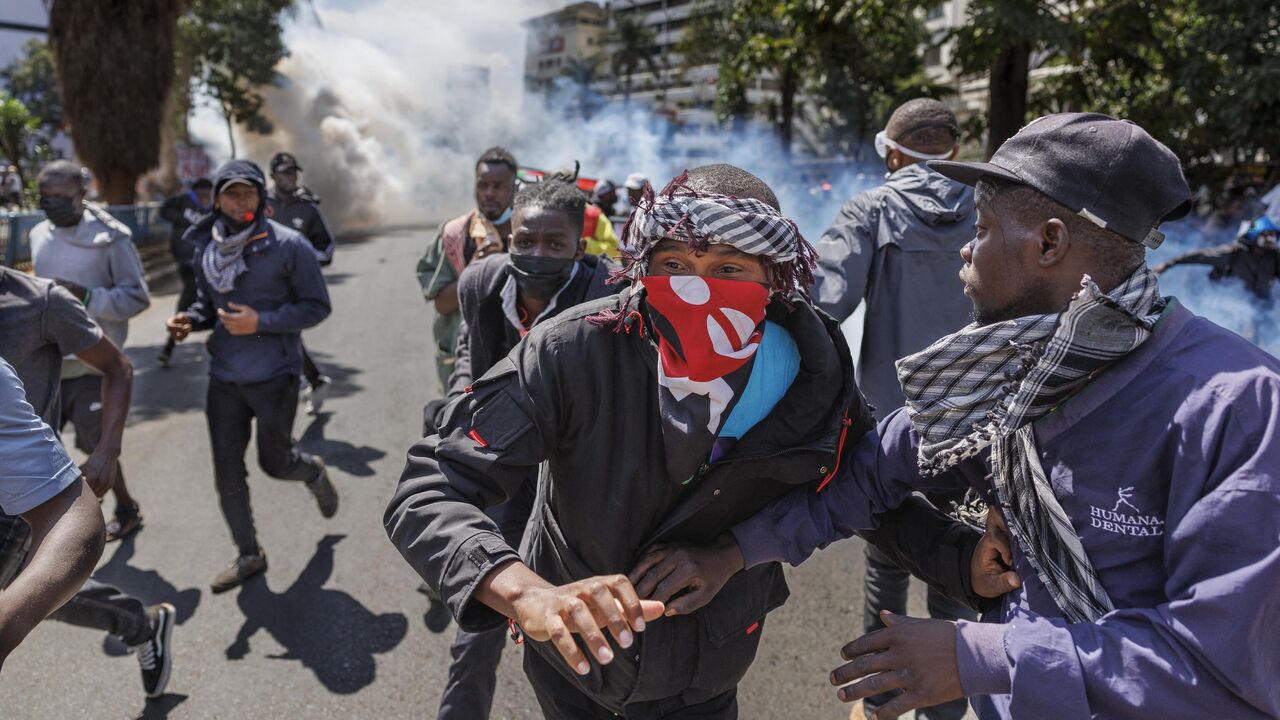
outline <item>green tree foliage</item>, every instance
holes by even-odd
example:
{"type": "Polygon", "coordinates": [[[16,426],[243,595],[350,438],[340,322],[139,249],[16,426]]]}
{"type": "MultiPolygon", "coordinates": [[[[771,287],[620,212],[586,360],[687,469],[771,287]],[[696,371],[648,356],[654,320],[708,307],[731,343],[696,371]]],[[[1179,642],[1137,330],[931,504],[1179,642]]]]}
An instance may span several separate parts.
{"type": "Polygon", "coordinates": [[[34,177],[38,165],[48,159],[50,153],[46,140],[40,135],[41,119],[32,113],[21,100],[0,91],[0,153],[16,167],[24,188],[30,195],[30,182],[34,177]]]}
{"type": "Polygon", "coordinates": [[[643,24],[643,18],[638,12],[613,16],[611,25],[612,41],[615,47],[610,62],[610,68],[615,78],[619,79],[623,95],[624,104],[628,103],[632,89],[632,77],[643,69],[657,76],[658,68],[654,60],[656,49],[656,35],[652,28],[643,24]]]}
{"type": "Polygon", "coordinates": [[[24,44],[22,54],[0,70],[0,78],[10,96],[20,101],[40,122],[41,126],[56,129],[62,126],[62,110],[53,58],[47,43],[40,39],[33,39],[24,44]]]}
{"type": "Polygon", "coordinates": [[[924,77],[920,49],[930,41],[919,16],[920,2],[887,0],[711,0],[702,5],[681,46],[687,64],[718,63],[717,112],[725,119],[747,117],[752,111],[748,90],[761,78],[777,87],[779,101],[768,110],[784,148],[790,148],[797,115],[807,109],[827,132],[827,140],[844,152],[855,151],[878,127],[893,106],[909,98],[943,92],[924,77]]]}
{"type": "Polygon", "coordinates": [[[273,128],[261,112],[263,103],[262,87],[279,83],[280,77],[275,68],[289,53],[282,37],[281,13],[294,4],[289,0],[192,0],[189,11],[179,20],[180,54],[190,62],[194,91],[217,107],[226,119],[233,157],[236,153],[233,126],[238,123],[253,132],[268,133],[273,128]]]}

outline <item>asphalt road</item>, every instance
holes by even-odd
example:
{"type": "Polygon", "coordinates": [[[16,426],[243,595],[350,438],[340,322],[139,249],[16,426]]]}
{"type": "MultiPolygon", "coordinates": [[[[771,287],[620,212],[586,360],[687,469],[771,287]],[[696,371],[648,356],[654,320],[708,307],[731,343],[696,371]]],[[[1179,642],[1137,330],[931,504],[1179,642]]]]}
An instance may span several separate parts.
{"type": "MultiPolygon", "coordinates": [[[[179,345],[173,369],[159,370],[156,359],[176,294],[156,293],[151,309],[132,321],[128,351],[137,369],[131,421],[125,439],[123,467],[147,520],[143,531],[123,543],[108,546],[97,575],[149,602],[169,601],[178,607],[172,678],[166,696],[144,704],[135,660],[96,631],[46,621],[9,659],[0,678],[0,715],[9,720],[32,718],[424,718],[433,717],[446,674],[452,629],[441,635],[427,630],[417,578],[386,540],[381,515],[402,467],[404,451],[419,437],[422,404],[436,392],[430,340],[430,311],[422,301],[412,267],[431,231],[391,234],[345,243],[327,274],[335,308],[331,319],[305,334],[307,346],[337,385],[320,416],[299,416],[294,428],[304,448],[325,457],[342,498],[338,516],[324,521],[302,485],[270,480],[249,460],[254,510],[271,567],[266,575],[235,592],[213,596],[207,583],[235,554],[217,505],[203,411],[207,367],[200,341],[179,345]]],[[[788,569],[792,598],[769,618],[758,658],[739,691],[743,719],[835,720],[849,715],[825,680],[842,644],[860,634],[862,543],[854,539],[825,550],[799,569],[788,569]]],[[[520,648],[510,647],[504,655],[493,718],[538,718],[536,705],[520,669],[520,648]]],[[[912,592],[911,614],[924,612],[919,585],[912,592]]]]}

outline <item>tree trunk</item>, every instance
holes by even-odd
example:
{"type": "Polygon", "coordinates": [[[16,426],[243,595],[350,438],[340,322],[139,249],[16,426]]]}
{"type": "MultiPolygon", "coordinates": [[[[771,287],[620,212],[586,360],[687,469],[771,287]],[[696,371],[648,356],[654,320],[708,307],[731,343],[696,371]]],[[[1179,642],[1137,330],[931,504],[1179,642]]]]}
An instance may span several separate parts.
{"type": "Polygon", "coordinates": [[[226,120],[228,135],[230,146],[230,159],[235,159],[237,154],[232,117],[231,113],[224,108],[224,116],[226,120]]]}
{"type": "Polygon", "coordinates": [[[112,172],[97,177],[101,200],[110,205],[129,205],[134,204],[136,197],[136,185],[139,176],[129,172],[112,172]]]}
{"type": "Polygon", "coordinates": [[[1013,136],[1026,123],[1030,46],[1026,42],[1018,41],[1005,48],[992,64],[989,74],[988,134],[986,148],[986,155],[989,159],[1005,140],[1013,136]]]}
{"type": "Polygon", "coordinates": [[[778,125],[779,129],[779,137],[784,158],[790,158],[792,150],[792,145],[797,84],[794,70],[790,66],[782,68],[780,87],[781,94],[778,125]]]}
{"type": "Polygon", "coordinates": [[[176,58],[174,82],[165,106],[165,121],[161,128],[160,166],[156,173],[156,179],[166,195],[172,195],[182,189],[182,179],[178,177],[178,163],[177,142],[188,142],[187,120],[190,110],[190,86],[193,69],[186,53],[179,53],[176,58]]]}

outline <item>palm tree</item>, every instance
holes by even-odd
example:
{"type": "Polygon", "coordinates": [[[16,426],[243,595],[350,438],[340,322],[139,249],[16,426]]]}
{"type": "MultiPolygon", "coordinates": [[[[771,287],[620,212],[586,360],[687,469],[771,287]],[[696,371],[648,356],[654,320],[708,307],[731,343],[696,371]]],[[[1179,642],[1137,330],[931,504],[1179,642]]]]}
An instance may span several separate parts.
{"type": "Polygon", "coordinates": [[[181,0],[53,0],[49,20],[49,37],[56,64],[65,120],[73,140],[77,156],[94,172],[105,200],[116,205],[134,202],[137,178],[159,164],[161,132],[169,90],[174,78],[174,41],[181,0]]]}
{"type": "Polygon", "coordinates": [[[613,22],[613,32],[615,48],[611,61],[611,68],[614,76],[622,79],[623,104],[629,103],[632,76],[642,68],[657,76],[658,70],[653,58],[656,41],[656,34],[652,28],[644,25],[642,16],[637,13],[614,15],[613,22]]]}

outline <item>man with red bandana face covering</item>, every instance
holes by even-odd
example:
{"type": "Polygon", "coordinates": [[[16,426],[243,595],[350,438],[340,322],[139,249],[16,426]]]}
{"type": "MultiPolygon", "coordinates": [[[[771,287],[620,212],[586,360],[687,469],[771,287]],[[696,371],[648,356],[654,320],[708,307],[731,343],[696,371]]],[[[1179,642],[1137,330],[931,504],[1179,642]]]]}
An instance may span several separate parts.
{"type": "MultiPolygon", "coordinates": [[[[871,428],[870,414],[855,383],[848,351],[836,323],[813,309],[803,291],[811,279],[813,252],[763,181],[732,166],[708,166],[676,179],[659,197],[648,191],[624,231],[630,252],[622,272],[633,284],[616,295],[580,306],[534,327],[518,346],[444,410],[440,432],[415,445],[384,520],[388,534],[409,563],[440,595],[463,629],[476,632],[507,624],[530,645],[523,662],[544,714],[550,718],[736,718],[736,687],[753,660],[765,615],[785,601],[789,592],[777,563],[740,573],[706,607],[685,615],[682,597],[672,598],[666,583],[632,583],[662,552],[662,543],[722,540],[730,527],[798,485],[819,492],[834,472],[844,448],[871,428]],[[514,496],[538,467],[537,497],[519,555],[482,510],[514,496]]],[[[911,505],[885,521],[906,531],[882,533],[885,543],[904,543],[940,561],[921,572],[958,595],[969,595],[968,559],[977,535],[926,508],[911,505]]]]}

